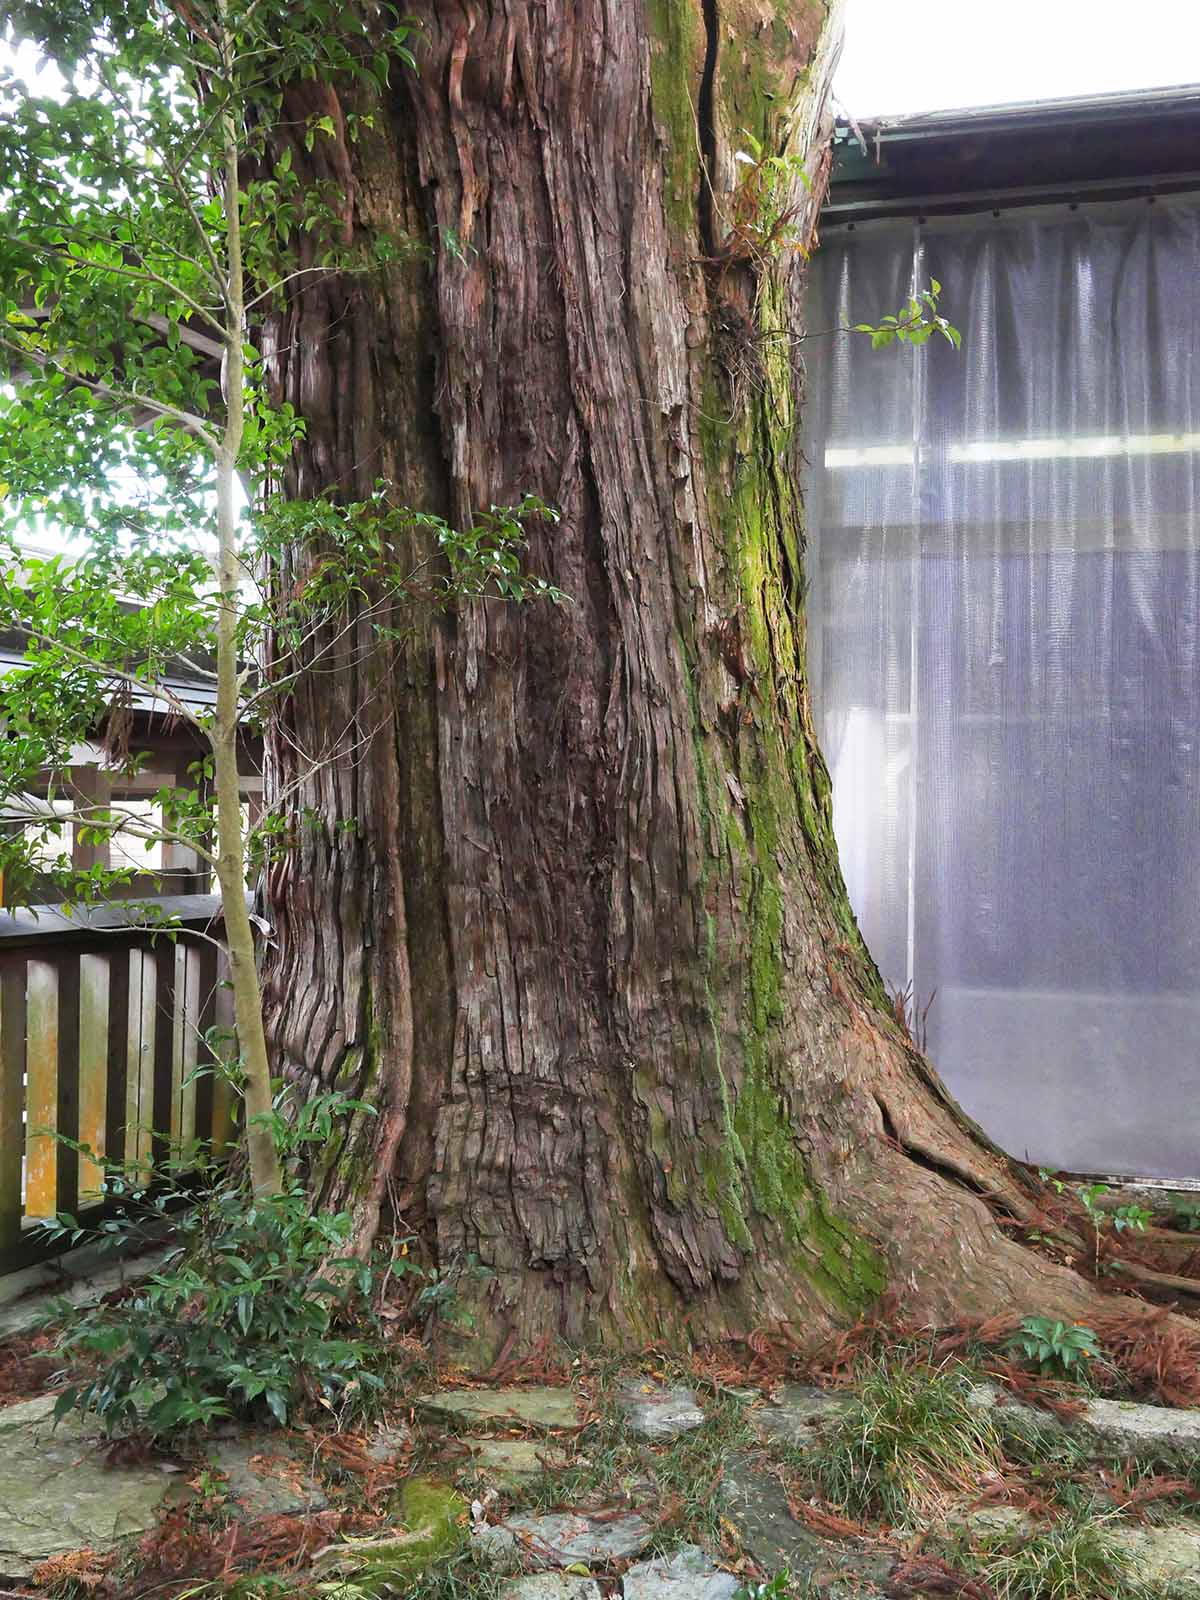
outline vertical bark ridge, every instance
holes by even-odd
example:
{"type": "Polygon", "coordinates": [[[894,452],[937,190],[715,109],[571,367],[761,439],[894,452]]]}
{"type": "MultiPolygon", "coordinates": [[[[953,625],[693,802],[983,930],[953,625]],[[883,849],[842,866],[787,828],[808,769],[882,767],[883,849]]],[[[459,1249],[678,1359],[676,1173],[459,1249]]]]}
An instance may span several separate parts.
{"type": "MultiPolygon", "coordinates": [[[[335,1088],[373,1104],[378,1115],[354,1119],[344,1145],[330,1152],[318,1185],[324,1203],[358,1205],[363,1233],[375,1227],[399,1141],[407,1140],[402,1168],[415,1175],[429,1166],[429,1117],[441,1094],[435,1066],[446,1057],[440,1018],[412,1010],[415,980],[447,986],[443,902],[431,883],[441,858],[427,747],[433,688],[429,672],[429,621],[414,617],[412,643],[378,645],[365,623],[303,680],[274,726],[268,744],[268,780],[275,793],[291,789],[286,808],[290,849],[268,874],[268,897],[277,938],[266,964],[267,1014],[279,1066],[305,1090],[335,1088]],[[414,1081],[417,1058],[434,1068],[414,1081]],[[329,756],[309,769],[308,752],[329,756]],[[419,1115],[410,1135],[410,1101],[419,1115]]],[[[439,441],[429,421],[434,402],[434,364],[416,330],[432,313],[424,264],[393,268],[380,283],[319,274],[274,310],[263,338],[275,387],[306,419],[306,433],[285,476],[284,492],[297,499],[322,492],[346,500],[366,498],[378,480],[392,481],[405,501],[420,506],[446,499],[439,441]]],[[[308,113],[332,109],[341,126],[341,108],[329,87],[302,83],[294,89],[280,141],[306,180],[346,198],[348,234],[419,233],[422,220],[405,197],[402,151],[381,126],[371,162],[350,182],[348,152],[320,139],[309,152],[300,137],[308,113]],[[313,95],[333,96],[331,104],[312,105],[313,95]]],[[[301,265],[315,262],[315,243],[303,241],[301,265]]],[[[301,570],[285,565],[276,580],[286,586],[301,570]]],[[[415,544],[408,553],[414,566],[431,552],[415,544]]]]}

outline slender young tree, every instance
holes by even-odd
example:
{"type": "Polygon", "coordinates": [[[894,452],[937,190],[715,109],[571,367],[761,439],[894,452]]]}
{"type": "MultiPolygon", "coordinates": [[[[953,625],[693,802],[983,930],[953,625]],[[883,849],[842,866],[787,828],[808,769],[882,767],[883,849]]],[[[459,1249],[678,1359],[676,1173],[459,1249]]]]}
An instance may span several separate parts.
{"type": "MultiPolygon", "coordinates": [[[[130,12],[99,52],[87,17],[63,18],[43,36],[60,80],[47,96],[32,95],[12,70],[4,86],[3,139],[10,192],[3,251],[6,365],[18,384],[3,410],[8,521],[19,530],[50,515],[59,530],[99,536],[83,563],[24,560],[18,541],[10,542],[4,579],[5,623],[28,641],[27,667],[9,680],[8,709],[27,736],[6,746],[5,801],[10,822],[40,776],[68,768],[69,738],[108,716],[113,698],[141,689],[193,726],[209,745],[217,800],[212,818],[179,815],[141,835],[170,833],[212,866],[220,886],[246,1106],[249,1160],[256,1191],[275,1192],[281,1177],[267,1124],[272,1095],[245,881],[245,854],[238,768],[239,718],[245,678],[239,480],[246,420],[245,282],[239,166],[246,71],[224,9],[191,48],[205,56],[210,100],[205,125],[186,115],[188,75],[200,70],[168,35],[154,36],[130,12]],[[216,686],[211,719],[162,685],[175,649],[216,686]],[[210,540],[210,560],[188,558],[196,533],[210,540]],[[217,398],[204,356],[219,360],[223,392],[217,398]],[[223,199],[205,222],[209,184],[223,199]],[[135,474],[135,492],[110,480],[135,474]],[[194,660],[210,646],[210,664],[194,660]]],[[[100,840],[135,830],[117,812],[64,794],[51,827],[78,826],[100,840]]],[[[11,880],[28,866],[28,838],[17,832],[6,841],[11,880]]]]}

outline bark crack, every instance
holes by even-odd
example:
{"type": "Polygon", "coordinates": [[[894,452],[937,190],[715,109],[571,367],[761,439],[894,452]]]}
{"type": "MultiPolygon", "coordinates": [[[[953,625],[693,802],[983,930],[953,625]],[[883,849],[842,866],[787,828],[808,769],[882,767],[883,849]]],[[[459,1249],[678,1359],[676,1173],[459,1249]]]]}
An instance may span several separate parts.
{"type": "Polygon", "coordinates": [[[702,16],[706,39],[704,62],[698,92],[697,118],[701,168],[701,179],[698,209],[699,228],[703,254],[712,259],[716,253],[715,220],[715,182],[717,163],[716,75],[719,46],[719,0],[702,0],[702,16]]]}
{"type": "Polygon", "coordinates": [[[913,1164],[940,1177],[944,1180],[984,1201],[994,1214],[1015,1222],[1024,1220],[1004,1197],[950,1157],[937,1153],[901,1134],[888,1105],[878,1094],[872,1094],[880,1113],[884,1135],[913,1164]]]}

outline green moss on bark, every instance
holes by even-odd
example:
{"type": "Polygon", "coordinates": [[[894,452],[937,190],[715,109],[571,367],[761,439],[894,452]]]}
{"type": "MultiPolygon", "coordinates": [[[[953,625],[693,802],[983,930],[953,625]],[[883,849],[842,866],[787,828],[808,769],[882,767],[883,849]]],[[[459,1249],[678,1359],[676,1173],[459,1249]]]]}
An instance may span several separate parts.
{"type": "MultiPolygon", "coordinates": [[[[735,1072],[721,1072],[726,1126],[721,1148],[701,1157],[702,1179],[730,1238],[742,1247],[773,1223],[794,1268],[811,1280],[825,1299],[852,1314],[870,1304],[884,1288],[883,1264],[871,1245],[826,1206],[794,1137],[784,1081],[790,1068],[783,1058],[786,898],[798,881],[815,879],[850,947],[862,947],[840,876],[833,838],[828,778],[807,727],[803,649],[803,512],[792,473],[795,457],[786,300],[782,284],[773,279],[760,284],[755,304],[761,383],[740,415],[733,414],[722,374],[714,370],[699,426],[712,514],[724,551],[749,678],[743,683],[733,749],[741,808],[733,805],[721,766],[720,743],[702,727],[693,690],[694,737],[709,860],[708,882],[733,886],[745,925],[740,1059],[735,1072]],[[790,859],[799,848],[808,860],[790,859]]],[[[711,1001],[725,965],[716,946],[717,922],[709,915],[706,956],[711,1001]]]]}
{"type": "Polygon", "coordinates": [[[651,34],[651,75],[652,105],[666,143],[664,166],[666,212],[676,231],[685,237],[694,232],[701,170],[695,107],[695,99],[703,61],[704,44],[697,0],[646,0],[651,34]]]}
{"type": "MultiPolygon", "coordinates": [[[[880,1261],[849,1225],[831,1213],[817,1190],[793,1131],[785,1081],[794,1068],[785,1058],[785,920],[797,883],[818,878],[837,924],[854,947],[860,944],[837,868],[827,775],[809,735],[803,673],[803,520],[795,469],[792,349],[786,262],[762,263],[757,280],[709,274],[710,315],[746,341],[742,370],[755,376],[733,395],[722,363],[713,361],[696,418],[712,523],[724,556],[726,627],[742,663],[730,708],[728,680],[717,690],[712,637],[681,636],[679,644],[687,678],[703,855],[701,874],[703,990],[712,1039],[692,1067],[706,1078],[718,1109],[720,1137],[684,1142],[651,1083],[635,1083],[635,1095],[646,1111],[649,1148],[665,1176],[666,1199],[680,1209],[695,1203],[695,1179],[731,1243],[747,1253],[766,1243],[847,1314],[869,1305],[884,1286],[880,1261]],[[749,326],[737,306],[749,307],[749,326]]],[[[801,34],[819,31],[825,5],[778,1],[772,26],[740,16],[740,0],[722,6],[714,93],[719,135],[735,144],[742,128],[769,145],[778,138],[805,84],[792,64],[810,54],[801,34]]],[[[652,38],[652,92],[656,116],[667,140],[667,220],[685,240],[694,232],[701,170],[695,110],[705,43],[698,0],[647,0],[652,38]]]]}
{"type": "Polygon", "coordinates": [[[810,64],[816,42],[828,18],[828,0],[772,0],[770,22],[765,18],[763,0],[721,0],[722,49],[718,65],[718,94],[722,109],[734,127],[744,127],[761,136],[774,116],[806,98],[810,81],[810,64]]]}

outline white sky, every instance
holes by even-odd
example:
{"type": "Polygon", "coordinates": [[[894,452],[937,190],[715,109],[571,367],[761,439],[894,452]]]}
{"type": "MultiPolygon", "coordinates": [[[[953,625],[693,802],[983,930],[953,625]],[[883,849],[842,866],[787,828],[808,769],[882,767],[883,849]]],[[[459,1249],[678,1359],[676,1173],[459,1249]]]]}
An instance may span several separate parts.
{"type": "Polygon", "coordinates": [[[912,6],[899,0],[847,0],[846,41],[834,91],[841,105],[857,118],[1200,83],[1200,0],[1018,0],[917,0],[912,6]]]}

